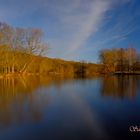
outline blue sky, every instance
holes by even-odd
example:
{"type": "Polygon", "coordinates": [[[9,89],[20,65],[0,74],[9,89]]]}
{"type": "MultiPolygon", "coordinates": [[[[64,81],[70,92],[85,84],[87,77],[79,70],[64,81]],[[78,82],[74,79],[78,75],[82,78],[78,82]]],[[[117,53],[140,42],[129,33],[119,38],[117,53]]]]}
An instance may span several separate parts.
{"type": "Polygon", "coordinates": [[[136,48],[137,51],[140,51],[140,0],[0,0],[0,21],[11,25],[15,27],[23,27],[27,28],[30,27],[34,27],[39,28],[43,30],[45,34],[44,39],[48,44],[49,48],[47,55],[48,57],[65,59],[68,60],[74,60],[79,61],[84,60],[90,62],[98,62],[98,53],[100,50],[105,48],[120,47],[126,48],[127,46],[131,45],[136,48]]]}

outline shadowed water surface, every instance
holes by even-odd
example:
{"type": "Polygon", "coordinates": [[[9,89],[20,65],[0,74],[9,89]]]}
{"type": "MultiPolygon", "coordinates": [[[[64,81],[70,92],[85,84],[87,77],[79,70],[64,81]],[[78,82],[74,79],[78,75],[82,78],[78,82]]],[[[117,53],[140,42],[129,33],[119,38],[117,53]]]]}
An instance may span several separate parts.
{"type": "Polygon", "coordinates": [[[127,137],[132,138],[140,134],[140,132],[130,132],[129,129],[130,126],[140,126],[140,76],[120,76],[104,77],[89,79],[66,79],[50,77],[33,77],[23,77],[0,79],[0,140],[69,140],[82,140],[105,139],[119,139],[127,137]]]}

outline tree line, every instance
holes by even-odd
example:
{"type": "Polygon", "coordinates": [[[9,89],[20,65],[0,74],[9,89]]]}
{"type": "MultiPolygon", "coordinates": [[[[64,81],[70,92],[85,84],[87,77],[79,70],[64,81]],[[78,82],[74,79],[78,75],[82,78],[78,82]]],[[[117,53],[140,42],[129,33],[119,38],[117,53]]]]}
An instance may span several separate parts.
{"type": "Polygon", "coordinates": [[[117,72],[124,73],[131,73],[138,72],[139,74],[140,70],[140,54],[136,52],[136,51],[133,47],[129,47],[125,49],[124,48],[120,48],[106,49],[100,51],[99,55],[101,66],[100,72],[103,73],[113,73],[117,72]]]}
{"type": "Polygon", "coordinates": [[[14,75],[12,74],[29,75],[38,74],[38,75],[42,74],[47,75],[47,74],[54,75],[59,75],[69,77],[67,76],[74,77],[89,77],[92,75],[97,75],[98,73],[98,69],[99,65],[90,63],[82,62],[66,61],[58,59],[53,59],[46,57],[46,55],[48,48],[47,44],[43,39],[43,32],[41,29],[33,28],[15,28],[5,23],[0,22],[0,75],[14,75]]]}
{"type": "Polygon", "coordinates": [[[59,59],[53,59],[49,58],[46,56],[48,48],[48,44],[44,41],[43,36],[44,34],[42,30],[37,28],[15,28],[5,23],[0,22],[0,76],[15,75],[15,74],[24,75],[35,75],[33,74],[40,75],[59,75],[65,77],[91,77],[97,75],[109,73],[114,73],[118,72],[123,73],[129,73],[136,72],[140,73],[140,56],[133,47],[129,47],[125,49],[123,48],[104,49],[99,52],[99,55],[100,63],[98,64],[83,62],[66,61],[59,59]]]}
{"type": "Polygon", "coordinates": [[[31,62],[33,62],[35,54],[36,55],[41,55],[44,51],[45,53],[46,45],[46,44],[42,42],[42,40],[43,32],[39,29],[30,29],[18,28],[14,28],[10,26],[5,23],[0,23],[0,72],[5,74],[18,72],[20,73],[24,73],[28,70],[27,69],[31,62]]]}

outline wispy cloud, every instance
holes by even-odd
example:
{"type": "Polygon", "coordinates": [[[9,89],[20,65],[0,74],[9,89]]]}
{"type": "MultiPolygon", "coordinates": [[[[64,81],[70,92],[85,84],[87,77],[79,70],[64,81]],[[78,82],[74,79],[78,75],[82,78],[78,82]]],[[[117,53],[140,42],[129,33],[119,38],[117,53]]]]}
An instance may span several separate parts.
{"type": "MultiPolygon", "coordinates": [[[[65,48],[61,52],[65,58],[70,59],[71,59],[76,56],[78,51],[82,49],[87,49],[87,46],[83,47],[82,47],[86,42],[91,35],[96,37],[96,33],[99,32],[101,27],[107,19],[106,14],[109,10],[112,10],[115,6],[119,4],[119,5],[124,4],[130,2],[130,0],[120,0],[116,1],[108,0],[72,0],[68,2],[70,3],[64,3],[68,0],[64,0],[63,3],[59,3],[58,5],[53,5],[52,3],[52,9],[54,9],[53,16],[58,20],[57,25],[59,22],[59,29],[55,29],[54,33],[55,32],[59,32],[61,34],[60,37],[57,36],[56,40],[60,42],[64,42],[59,44],[63,44],[66,46],[61,45],[65,48]]],[[[92,49],[96,49],[100,47],[100,45],[98,46],[97,44],[101,44],[101,43],[111,41],[116,38],[115,37],[115,36],[119,37],[116,39],[120,40],[124,39],[124,35],[126,39],[126,37],[127,33],[125,32],[118,34],[113,34],[113,37],[107,38],[108,37],[107,33],[102,32],[103,36],[102,34],[100,37],[104,36],[104,38],[98,38],[98,42],[101,42],[94,45],[93,41],[93,46],[97,46],[92,49]]],[[[119,21],[117,24],[113,25],[114,27],[108,30],[112,31],[115,30],[115,33],[118,29],[119,23],[119,21]]],[[[53,44],[57,46],[58,44],[53,44]]],[[[108,32],[109,34],[109,31],[105,31],[108,32]]]]}
{"type": "Polygon", "coordinates": [[[104,0],[80,0],[71,0],[69,4],[63,5],[58,5],[58,7],[57,8],[55,4],[55,9],[56,11],[54,12],[59,22],[61,30],[61,33],[65,36],[63,41],[66,41],[67,42],[65,47],[67,48],[65,52],[65,55],[70,55],[72,58],[72,54],[80,48],[88,38],[93,33],[98,31],[103,18],[104,14],[107,10],[109,10],[111,2],[108,0],[104,1],[104,0]]]}
{"type": "MultiPolygon", "coordinates": [[[[109,9],[109,4],[110,4],[107,0],[106,2],[104,1],[96,1],[89,3],[89,11],[87,12],[83,15],[82,14],[80,18],[79,15],[75,17],[74,17],[73,21],[75,21],[80,25],[78,25],[73,33],[73,38],[71,39],[73,39],[71,43],[70,42],[68,51],[74,51],[80,48],[81,45],[87,40],[90,35],[98,31],[102,20],[103,18],[104,13],[109,9]]],[[[81,5],[82,7],[82,4],[81,5]]],[[[71,24],[70,25],[71,27],[71,24]]]]}
{"type": "MultiPolygon", "coordinates": [[[[123,0],[125,1],[121,1],[122,6],[126,6],[122,4],[125,4],[129,2],[130,4],[131,5],[127,6],[128,10],[126,9],[127,10],[122,9],[118,12],[119,5],[117,5],[116,9],[113,8],[110,13],[112,14],[110,15],[104,20],[104,24],[102,24],[102,28],[99,30],[101,31],[96,34],[97,36],[97,38],[93,39],[93,45],[98,46],[98,48],[111,47],[117,46],[119,42],[125,41],[126,42],[131,43],[128,40],[131,34],[132,34],[138,30],[140,29],[139,24],[139,12],[137,11],[134,12],[132,6],[130,2],[133,2],[130,0],[123,0]],[[117,12],[116,13],[116,14],[113,13],[117,12]],[[99,38],[98,39],[98,40],[95,39],[99,38]]],[[[113,3],[111,4],[116,6],[117,3],[113,3]]]]}
{"type": "MultiPolygon", "coordinates": [[[[65,51],[65,57],[70,58],[72,58],[74,54],[75,55],[77,50],[81,48],[81,47],[86,41],[90,36],[92,34],[98,31],[100,27],[101,22],[104,17],[105,12],[109,10],[110,8],[111,1],[109,0],[73,0],[69,1],[63,0],[63,2],[56,5],[51,4],[51,10],[54,17],[56,17],[57,21],[57,24],[60,26],[53,32],[59,32],[60,36],[58,36],[56,41],[57,41],[59,37],[59,42],[63,42],[61,44],[64,48],[64,52],[61,53],[64,53],[65,51]]],[[[56,45],[59,46],[59,43],[56,45]]],[[[49,7],[50,9],[50,4],[49,7]]],[[[54,38],[53,41],[54,43],[54,38]]]]}
{"type": "Polygon", "coordinates": [[[7,22],[11,22],[9,21],[15,20],[15,21],[26,16],[30,16],[29,15],[34,13],[36,9],[37,10],[41,5],[39,4],[44,0],[23,0],[25,1],[21,0],[0,0],[0,21],[7,22]]]}
{"type": "Polygon", "coordinates": [[[69,59],[85,58],[81,55],[89,56],[84,54],[86,52],[98,52],[96,51],[105,46],[105,47],[109,47],[123,41],[127,39],[129,35],[139,28],[139,20],[137,20],[140,15],[135,14],[134,13],[132,17],[132,11],[123,11],[119,8],[128,4],[129,2],[131,6],[132,0],[29,0],[0,0],[0,20],[11,24],[15,26],[19,26],[32,27],[32,26],[42,28],[46,33],[46,40],[48,41],[50,48],[48,55],[52,57],[57,57],[62,58],[69,59]]]}

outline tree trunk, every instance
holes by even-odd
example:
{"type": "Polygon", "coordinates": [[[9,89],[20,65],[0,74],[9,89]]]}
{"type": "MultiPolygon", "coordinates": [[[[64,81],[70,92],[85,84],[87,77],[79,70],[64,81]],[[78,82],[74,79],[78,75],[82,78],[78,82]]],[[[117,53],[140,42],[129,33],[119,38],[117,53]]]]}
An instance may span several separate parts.
{"type": "Polygon", "coordinates": [[[12,66],[12,72],[14,75],[15,72],[14,63],[12,66]]]}

